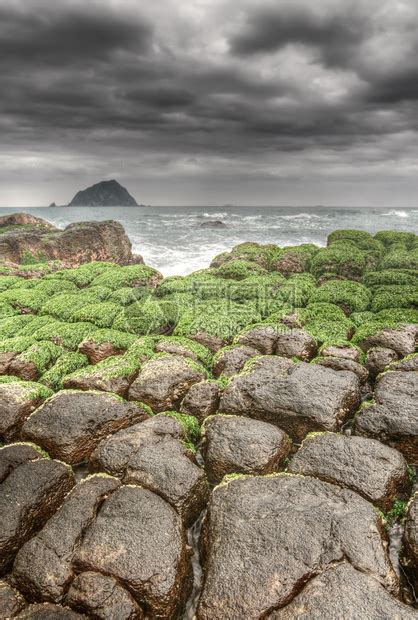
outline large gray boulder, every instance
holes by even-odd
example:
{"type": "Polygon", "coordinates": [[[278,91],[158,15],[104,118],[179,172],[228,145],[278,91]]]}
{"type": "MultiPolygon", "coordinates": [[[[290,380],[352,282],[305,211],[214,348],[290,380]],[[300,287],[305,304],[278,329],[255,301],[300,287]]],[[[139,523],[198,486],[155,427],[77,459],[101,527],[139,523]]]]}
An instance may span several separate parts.
{"type": "Polygon", "coordinates": [[[349,415],[355,411],[360,401],[360,384],[356,375],[351,372],[339,372],[313,364],[303,362],[296,364],[286,358],[265,356],[256,359],[248,371],[231,379],[221,398],[220,409],[224,413],[245,415],[275,424],[295,439],[300,440],[310,431],[337,431],[349,415]]]}
{"type": "Polygon", "coordinates": [[[16,380],[10,383],[0,383],[0,436],[7,441],[12,441],[18,438],[22,426],[27,417],[42,403],[42,393],[33,383],[16,380]]]}
{"type": "Polygon", "coordinates": [[[203,422],[205,418],[213,414],[218,410],[220,395],[220,390],[218,384],[212,381],[203,381],[192,385],[186,394],[180,406],[180,412],[196,417],[201,422],[203,422]]]}

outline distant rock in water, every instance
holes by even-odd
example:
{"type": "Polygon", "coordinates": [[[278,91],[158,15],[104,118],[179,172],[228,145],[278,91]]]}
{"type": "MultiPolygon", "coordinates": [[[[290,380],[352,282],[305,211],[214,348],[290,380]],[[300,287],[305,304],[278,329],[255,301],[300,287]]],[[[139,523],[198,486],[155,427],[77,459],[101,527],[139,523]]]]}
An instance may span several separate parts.
{"type": "Polygon", "coordinates": [[[225,228],[226,224],[220,220],[209,220],[204,222],[199,225],[203,228],[225,228]]]}
{"type": "Polygon", "coordinates": [[[88,206],[92,207],[121,206],[139,206],[135,200],[124,187],[114,180],[100,182],[82,191],[78,192],[68,206],[88,206]]]}
{"type": "Polygon", "coordinates": [[[48,206],[51,207],[57,207],[56,203],[54,202],[53,202],[48,206]]]}

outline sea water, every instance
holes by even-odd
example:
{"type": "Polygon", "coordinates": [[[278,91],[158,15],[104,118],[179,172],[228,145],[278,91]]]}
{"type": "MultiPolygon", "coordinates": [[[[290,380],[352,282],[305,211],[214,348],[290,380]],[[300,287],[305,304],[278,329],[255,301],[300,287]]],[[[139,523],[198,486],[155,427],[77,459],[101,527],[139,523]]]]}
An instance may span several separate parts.
{"type": "Polygon", "coordinates": [[[60,228],[77,221],[116,219],[123,225],[132,243],[134,252],[142,255],[146,263],[158,269],[165,275],[183,275],[208,266],[212,258],[219,253],[230,250],[234,245],[247,241],[276,244],[280,246],[314,243],[324,247],[328,233],[332,230],[350,228],[366,230],[373,233],[379,230],[389,230],[418,231],[418,209],[401,209],[305,207],[230,207],[114,207],[100,208],[76,207],[58,207],[15,209],[0,208],[0,215],[18,211],[28,212],[46,219],[60,228]],[[208,227],[201,224],[215,221],[224,224],[208,227]]]}

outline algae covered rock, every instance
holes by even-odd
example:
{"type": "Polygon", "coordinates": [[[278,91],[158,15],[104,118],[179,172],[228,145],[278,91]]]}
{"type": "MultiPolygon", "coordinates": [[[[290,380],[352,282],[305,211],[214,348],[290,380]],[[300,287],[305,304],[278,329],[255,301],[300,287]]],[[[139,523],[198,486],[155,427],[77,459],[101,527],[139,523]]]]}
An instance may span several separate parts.
{"type": "Polygon", "coordinates": [[[219,407],[220,391],[219,386],[213,381],[202,381],[191,386],[181,403],[180,410],[183,413],[194,416],[201,422],[207,417],[215,413],[219,407]]]}
{"type": "Polygon", "coordinates": [[[46,398],[52,394],[47,388],[37,383],[20,381],[17,380],[8,382],[0,383],[0,436],[9,441],[15,439],[19,436],[20,430],[24,422],[27,418],[43,401],[46,398]]]}
{"type": "Polygon", "coordinates": [[[219,351],[214,358],[213,365],[213,373],[215,377],[219,377],[222,374],[227,377],[232,376],[240,371],[248,360],[259,355],[261,353],[257,349],[251,346],[243,345],[234,345],[236,346],[227,347],[219,351]]]}

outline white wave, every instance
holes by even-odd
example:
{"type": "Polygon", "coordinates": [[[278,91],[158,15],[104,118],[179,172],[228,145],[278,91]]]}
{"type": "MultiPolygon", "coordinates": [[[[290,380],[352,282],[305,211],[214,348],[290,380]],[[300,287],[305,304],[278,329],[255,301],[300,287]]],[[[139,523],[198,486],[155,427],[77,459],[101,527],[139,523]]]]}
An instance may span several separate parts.
{"type": "Polygon", "coordinates": [[[299,214],[285,215],[277,215],[282,219],[288,220],[309,219],[307,220],[314,219],[321,219],[322,216],[316,214],[304,213],[297,213],[299,214]]]}
{"type": "Polygon", "coordinates": [[[409,218],[409,214],[407,211],[401,210],[392,210],[387,213],[385,213],[382,215],[389,217],[409,218]]]}

